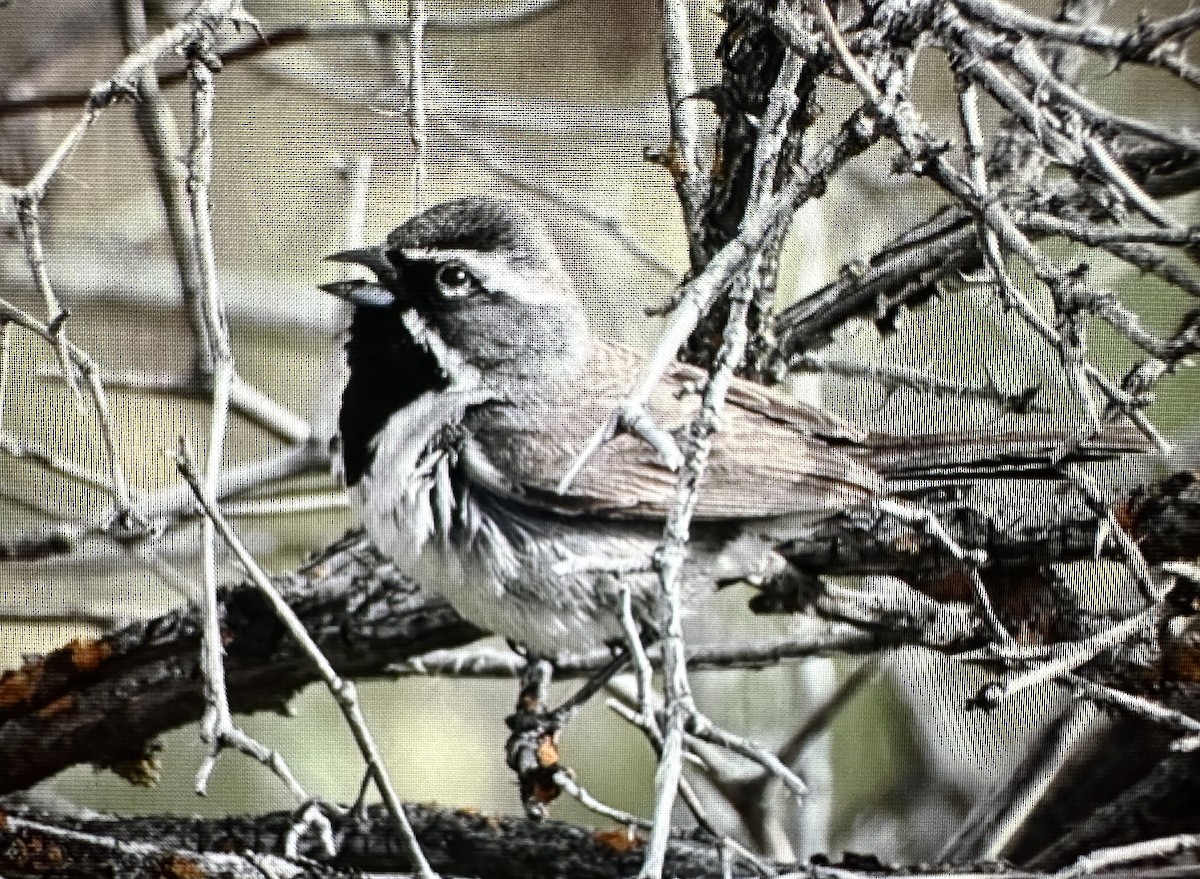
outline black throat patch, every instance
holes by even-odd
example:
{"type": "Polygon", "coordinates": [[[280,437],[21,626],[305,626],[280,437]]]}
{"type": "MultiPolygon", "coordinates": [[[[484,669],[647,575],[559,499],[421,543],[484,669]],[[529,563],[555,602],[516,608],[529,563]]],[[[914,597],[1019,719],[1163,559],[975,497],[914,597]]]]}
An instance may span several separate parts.
{"type": "Polygon", "coordinates": [[[396,308],[375,308],[359,306],[355,309],[346,345],[349,377],[342,399],[339,421],[346,486],[356,486],[374,459],[373,440],[393,415],[428,391],[445,389],[450,383],[432,354],[414,340],[401,319],[404,310],[396,308]]]}

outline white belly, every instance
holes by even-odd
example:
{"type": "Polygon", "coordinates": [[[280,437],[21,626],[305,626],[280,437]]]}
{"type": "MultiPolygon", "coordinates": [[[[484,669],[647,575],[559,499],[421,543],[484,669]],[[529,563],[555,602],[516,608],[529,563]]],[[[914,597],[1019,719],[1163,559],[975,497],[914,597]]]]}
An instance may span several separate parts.
{"type": "MultiPolygon", "coordinates": [[[[658,577],[650,568],[652,555],[661,540],[661,523],[587,520],[543,512],[508,499],[471,491],[465,476],[457,470],[454,453],[430,444],[446,427],[460,424],[465,408],[479,401],[478,396],[440,394],[426,395],[393,416],[380,434],[372,464],[351,494],[372,540],[397,567],[423,587],[441,593],[464,618],[485,629],[518,642],[542,655],[589,650],[623,638],[620,613],[622,591],[629,589],[637,618],[651,621],[658,577]]],[[[713,580],[762,573],[779,561],[761,541],[737,540],[737,547],[692,542],[683,578],[690,602],[699,591],[711,589],[713,580]],[[726,569],[730,558],[739,555],[737,572],[726,569]]]]}

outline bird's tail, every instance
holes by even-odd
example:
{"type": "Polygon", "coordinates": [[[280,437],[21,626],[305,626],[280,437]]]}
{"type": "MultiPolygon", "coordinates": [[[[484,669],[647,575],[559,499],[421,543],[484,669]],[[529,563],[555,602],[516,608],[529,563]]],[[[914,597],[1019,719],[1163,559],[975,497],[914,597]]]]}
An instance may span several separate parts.
{"type": "Polygon", "coordinates": [[[871,433],[863,445],[865,457],[870,465],[889,480],[1022,477],[1061,478],[1063,463],[1110,460],[1124,454],[1150,452],[1153,447],[1149,440],[1127,421],[1107,425],[1093,437],[1082,437],[1067,430],[1039,430],[998,432],[958,430],[906,436],[883,433],[871,433]]]}

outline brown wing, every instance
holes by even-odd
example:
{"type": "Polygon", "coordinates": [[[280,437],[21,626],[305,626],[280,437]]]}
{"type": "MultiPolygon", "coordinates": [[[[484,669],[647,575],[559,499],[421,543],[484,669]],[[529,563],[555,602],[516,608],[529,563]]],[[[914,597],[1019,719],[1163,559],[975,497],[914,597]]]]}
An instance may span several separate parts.
{"type": "MultiPolygon", "coordinates": [[[[558,382],[526,399],[496,405],[470,419],[471,437],[465,456],[474,476],[486,486],[562,512],[644,519],[664,519],[674,504],[677,474],[664,466],[657,452],[642,437],[619,435],[596,452],[563,496],[555,488],[595,430],[603,425],[637,380],[644,362],[638,353],[613,343],[597,344],[590,366],[579,379],[558,382]]],[[[879,490],[881,478],[837,446],[862,440],[862,433],[833,416],[755,384],[737,379],[730,388],[720,430],[715,437],[694,517],[702,521],[776,516],[794,512],[834,510],[861,503],[879,490]]],[[[695,368],[678,364],[664,378],[648,405],[657,426],[675,433],[678,442],[698,408],[704,374],[695,368]]]]}

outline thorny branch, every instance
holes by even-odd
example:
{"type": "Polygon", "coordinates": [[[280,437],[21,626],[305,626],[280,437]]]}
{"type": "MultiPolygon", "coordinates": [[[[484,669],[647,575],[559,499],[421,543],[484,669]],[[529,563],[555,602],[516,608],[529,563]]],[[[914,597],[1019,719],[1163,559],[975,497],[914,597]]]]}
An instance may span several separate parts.
{"type": "MultiPolygon", "coordinates": [[[[1050,19],[997,0],[857,4],[727,1],[719,161],[705,169],[685,3],[664,0],[662,33],[672,136],[665,162],[675,175],[696,274],[674,297],[670,324],[643,378],[584,455],[625,429],[640,434],[681,471],[678,499],[657,560],[663,585],[662,645],[639,657],[641,722],[660,753],[659,796],[642,875],[660,876],[676,849],[669,830],[675,788],[690,798],[682,760],[697,733],[759,761],[767,777],[800,787],[785,762],[709,725],[693,704],[685,669],[700,658],[682,639],[675,576],[686,551],[690,514],[730,376],[810,369],[876,377],[885,385],[993,401],[999,412],[1028,412],[1038,407],[1036,386],[1010,395],[919,372],[848,365],[821,352],[853,318],[867,318],[888,334],[903,310],[919,306],[965,274],[978,278],[1055,353],[1083,414],[1064,455],[1115,418],[1127,417],[1161,450],[1167,445],[1148,412],[1156,386],[1200,351],[1200,308],[1188,309],[1173,333],[1151,332],[1118,294],[1095,283],[1089,265],[1052,257],[1046,239],[1061,239],[1114,256],[1186,297],[1200,296],[1194,265],[1200,235],[1167,199],[1200,186],[1200,134],[1111,110],[1092,98],[1055,59],[1060,51],[1151,69],[1187,88],[1200,87],[1200,71],[1189,61],[1185,43],[1200,27],[1195,9],[1122,29],[1090,19],[1050,19]],[[896,173],[933,182],[946,205],[770,320],[779,259],[792,217],[856,156],[888,142],[900,149],[896,173]],[[644,406],[655,383],[683,346],[713,367],[701,410],[681,449],[649,420],[644,406]],[[911,97],[916,57],[934,47],[960,85],[957,145],[911,97]],[[1120,381],[1091,359],[1087,322],[1103,321],[1143,356],[1120,381]],[[814,135],[818,84],[849,83],[862,99],[821,141],[814,135]],[[665,711],[659,724],[647,696],[652,661],[664,668],[665,711]],[[1003,117],[992,129],[980,120],[984,102],[1003,117]],[[739,81],[738,61],[753,66],[753,89],[739,81]],[[1049,319],[1024,276],[1052,303],[1049,319]],[[738,57],[739,39],[756,49],[738,57]]],[[[1050,537],[1021,532],[1020,519],[971,511],[978,502],[915,492],[960,560],[987,551],[991,565],[963,565],[897,547],[937,545],[911,521],[892,521],[879,510],[853,512],[796,539],[795,556],[818,574],[885,573],[902,576],[928,594],[877,584],[858,590],[807,578],[758,597],[759,610],[809,610],[831,621],[830,640],[710,653],[709,660],[730,666],[831,649],[870,653],[909,643],[960,655],[1000,674],[976,701],[985,706],[1042,681],[1057,680],[1079,697],[1136,715],[1170,730],[1180,751],[1196,746],[1196,695],[1180,670],[1195,662],[1199,588],[1187,571],[1160,567],[1184,556],[1197,518],[1186,473],[1120,501],[1107,500],[1084,476],[1075,480],[1076,499],[1088,508],[1050,537]],[[1119,559],[1140,584],[1147,606],[1118,621],[1052,602],[1043,563],[1101,556],[1119,559]],[[1053,624],[1025,616],[997,586],[1032,587],[1055,613],[1053,624]],[[975,595],[985,625],[958,603],[975,595]],[[1022,627],[1020,646],[1005,635],[1014,622],[1022,627]]],[[[48,309],[44,322],[0,300],[0,413],[9,374],[8,339],[15,328],[35,334],[56,353],[62,377],[76,394],[82,377],[97,412],[111,473],[97,477],[37,446],[4,438],[5,451],[34,458],[53,471],[109,488],[125,533],[137,530],[142,503],[178,516],[188,511],[187,497],[137,498],[124,481],[100,371],[66,336],[67,316],[52,286],[40,234],[42,199],[78,144],[108,107],[137,93],[151,116],[143,125],[160,156],[172,151],[162,107],[155,106],[154,66],[178,51],[188,55],[195,100],[190,217],[168,216],[195,244],[180,255],[213,403],[206,472],[192,484],[205,503],[209,710],[228,717],[216,616],[215,530],[232,539],[215,506],[235,474],[221,469],[224,422],[231,407],[262,413],[294,447],[290,472],[328,460],[313,444],[311,427],[259,398],[235,374],[216,281],[206,186],[214,57],[202,47],[223,22],[251,23],[238,3],[207,2],[152,40],[135,14],[126,17],[130,53],[112,76],[87,93],[81,117],[26,186],[3,189],[16,208],[30,271],[48,309]]],[[[419,156],[425,152],[423,37],[440,27],[475,27],[474,18],[439,20],[414,1],[408,20],[305,27],[298,39],[362,33],[410,37],[412,134],[419,156]]],[[[1175,836],[1087,854],[1059,875],[1118,875],[1119,865],[1194,849],[1195,837],[1175,836]]],[[[411,660],[405,671],[501,674],[503,661],[411,660]]],[[[490,23],[519,24],[555,5],[548,1],[479,14],[490,23]]],[[[802,875],[858,877],[854,866],[814,867],[802,875]]],[[[0,103],[0,113],[54,105],[52,100],[0,103]]],[[[263,49],[256,39],[223,54],[228,61],[263,49]]],[[[216,720],[207,724],[215,740],[233,734],[216,720]]],[[[388,804],[403,830],[404,815],[393,792],[388,804]]],[[[1040,875],[996,867],[991,875],[1040,875]]],[[[424,163],[417,161],[416,188],[422,190],[424,163]]],[[[579,670],[601,660],[578,656],[579,670]]]]}
{"type": "MultiPolygon", "coordinates": [[[[1060,458],[1100,431],[1102,416],[1090,392],[1093,385],[1109,400],[1105,420],[1118,413],[1129,418],[1161,452],[1170,448],[1145,413],[1150,385],[1169,370],[1160,355],[1179,352],[1169,368],[1177,368],[1195,347],[1190,316],[1173,339],[1160,341],[1144,331],[1135,315],[1089,282],[1087,265],[1069,266],[1053,261],[1018,224],[1017,205],[1037,194],[1043,177],[1029,178],[1028,191],[1005,192],[1006,178],[991,185],[977,108],[977,91],[984,91],[1025,131],[1048,162],[1093,175],[1080,192],[1095,202],[1097,179],[1105,196],[1099,220],[1125,221],[1121,209],[1128,205],[1170,235],[1156,239],[1194,247],[1195,234],[1163,207],[1115,157],[1128,146],[1115,138],[1135,136],[1182,151],[1197,162],[1197,136],[1112,113],[1081,95],[1027,40],[1015,42],[966,23],[953,4],[875,4],[864,14],[857,33],[845,35],[824,0],[812,0],[803,13],[791,5],[791,19],[810,17],[790,34],[792,49],[784,53],[771,103],[759,121],[772,120],[771,128],[759,132],[753,168],[762,169],[764,147],[780,149],[779,94],[793,96],[800,82],[794,51],[814,57],[811,34],[817,30],[841,74],[856,86],[865,102],[859,121],[897,143],[907,157],[902,169],[935,181],[976,226],[953,242],[953,250],[927,257],[918,283],[906,287],[913,302],[946,276],[947,261],[954,270],[983,256],[1002,304],[1013,309],[1057,352],[1085,415],[1085,423],[1054,457],[1060,458]],[[950,160],[951,145],[935,135],[910,97],[908,50],[925,41],[940,46],[963,83],[960,113],[967,143],[965,171],[950,160]],[[1122,387],[1090,360],[1081,326],[1087,314],[1101,318],[1154,358],[1134,368],[1122,387]],[[1050,293],[1056,311],[1054,324],[1044,319],[1010,275],[1008,257],[1021,259],[1050,293]]],[[[714,359],[710,391],[729,373],[728,351],[735,345],[737,366],[744,350],[746,280],[754,271],[752,260],[724,278],[702,300],[686,287],[674,303],[676,319],[659,344],[647,377],[580,457],[581,461],[635,415],[642,419],[636,432],[657,447],[653,425],[644,424],[642,406],[664,363],[678,349],[682,328],[695,328],[719,297],[728,299],[722,345],[714,359]]],[[[1162,592],[1154,586],[1143,555],[1116,516],[1080,481],[1080,490],[1095,506],[1151,605],[1145,611],[1096,633],[1050,659],[1011,674],[982,694],[982,705],[1073,669],[1138,633],[1155,617],[1162,592]]],[[[673,586],[670,563],[686,544],[687,487],[703,469],[703,446],[687,449],[678,506],[669,523],[663,553],[664,634],[671,643],[673,586]]],[[[1197,29],[1200,18],[1186,13],[1165,26],[1143,26],[1121,42],[1130,59],[1163,62],[1164,53],[1150,46],[1197,29]]],[[[968,575],[1001,655],[1015,646],[991,608],[977,568],[968,575]]],[[[659,805],[669,798],[679,771],[679,750],[667,747],[660,758],[659,805]]],[[[668,666],[666,681],[667,719],[691,706],[686,681],[674,682],[668,666]]],[[[661,837],[652,834],[644,875],[658,875],[661,837]]],[[[794,362],[801,323],[778,335],[794,362]]],[[[804,200],[798,197],[772,220],[786,228],[787,216],[804,200]]],[[[1144,255],[1128,248],[1138,237],[1135,231],[1121,255],[1146,263],[1144,255]]],[[[1177,60],[1164,66],[1187,81],[1188,68],[1177,60]]],[[[1094,33],[1082,25],[1077,40],[1091,49],[1094,33]]],[[[720,393],[714,402],[707,399],[700,419],[719,409],[720,393]]],[[[761,198],[762,180],[756,179],[748,190],[761,198]]],[[[746,210],[751,218],[757,203],[753,196],[746,210]]],[[[770,242],[771,230],[757,240],[770,242]]],[[[563,481],[568,484],[579,462],[563,481]]]]}

